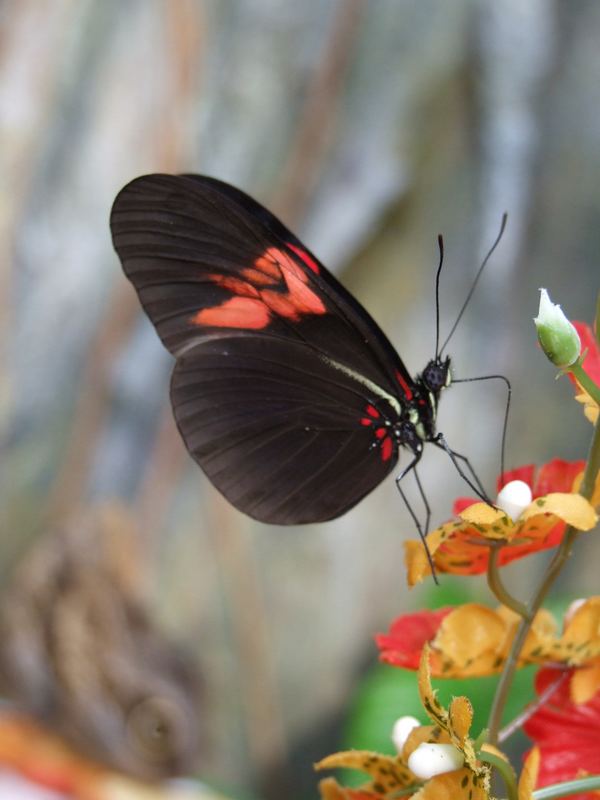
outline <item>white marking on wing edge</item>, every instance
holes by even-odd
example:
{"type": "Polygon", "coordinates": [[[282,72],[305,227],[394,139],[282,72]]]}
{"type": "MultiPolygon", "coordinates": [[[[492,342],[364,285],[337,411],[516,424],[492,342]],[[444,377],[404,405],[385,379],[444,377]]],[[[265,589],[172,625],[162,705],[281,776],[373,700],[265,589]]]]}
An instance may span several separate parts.
{"type": "Polygon", "coordinates": [[[356,381],[369,389],[376,395],[388,401],[399,417],[401,414],[401,406],[398,398],[388,393],[374,382],[343,364],[321,354],[321,359],[329,365],[351,377],[356,381]]]}

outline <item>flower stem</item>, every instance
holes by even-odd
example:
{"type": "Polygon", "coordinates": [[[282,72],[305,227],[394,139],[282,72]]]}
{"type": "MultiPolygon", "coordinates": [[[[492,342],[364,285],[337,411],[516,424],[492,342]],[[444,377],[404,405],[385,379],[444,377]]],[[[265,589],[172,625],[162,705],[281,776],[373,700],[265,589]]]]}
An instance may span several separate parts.
{"type": "Polygon", "coordinates": [[[553,683],[551,683],[538,697],[535,701],[527,705],[523,711],[499,732],[498,742],[502,743],[506,740],[522,727],[525,722],[529,719],[542,707],[546,704],[553,695],[569,676],[569,672],[566,668],[553,683]]]}
{"type": "Polygon", "coordinates": [[[528,607],[511,595],[504,585],[501,578],[498,566],[498,560],[500,548],[493,547],[489,554],[487,574],[487,582],[492,592],[501,603],[514,611],[524,619],[528,619],[529,613],[528,607]]]}
{"type": "MultiPolygon", "coordinates": [[[[549,590],[571,554],[573,544],[578,534],[577,530],[569,526],[565,531],[561,543],[548,567],[540,585],[527,606],[528,614],[520,623],[508,657],[497,687],[490,715],[488,741],[492,744],[497,744],[502,716],[517,666],[519,656],[536,614],[549,590]]],[[[592,496],[600,466],[600,419],[595,425],[583,479],[580,489],[580,494],[589,500],[592,496]]]]}
{"type": "Polygon", "coordinates": [[[596,404],[600,405],[600,388],[584,370],[581,364],[581,359],[580,359],[567,369],[576,379],[579,384],[593,400],[596,404]]]}
{"type": "Polygon", "coordinates": [[[507,791],[508,800],[517,800],[518,796],[517,782],[515,773],[510,763],[500,756],[494,753],[489,752],[485,750],[479,750],[476,755],[478,760],[488,764],[497,770],[502,777],[507,791]]]}
{"type": "Polygon", "coordinates": [[[587,777],[575,779],[550,786],[544,787],[533,791],[532,796],[534,800],[554,800],[576,794],[600,789],[600,776],[585,776],[587,777]]]}

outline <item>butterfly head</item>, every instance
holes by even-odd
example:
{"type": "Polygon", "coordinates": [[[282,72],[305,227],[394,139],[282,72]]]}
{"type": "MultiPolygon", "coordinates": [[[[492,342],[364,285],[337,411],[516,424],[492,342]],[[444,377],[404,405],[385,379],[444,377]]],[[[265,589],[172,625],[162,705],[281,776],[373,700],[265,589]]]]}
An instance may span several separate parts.
{"type": "Polygon", "coordinates": [[[443,388],[448,387],[451,383],[450,360],[450,356],[443,359],[438,356],[427,364],[420,377],[420,381],[426,391],[432,393],[437,396],[443,388]]]}

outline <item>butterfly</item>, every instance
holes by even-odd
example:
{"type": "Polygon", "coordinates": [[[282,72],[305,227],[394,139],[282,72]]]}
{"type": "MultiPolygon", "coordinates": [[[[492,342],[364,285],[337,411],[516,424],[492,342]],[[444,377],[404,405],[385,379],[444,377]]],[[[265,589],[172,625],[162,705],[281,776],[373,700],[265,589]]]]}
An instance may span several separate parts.
{"type": "Polygon", "coordinates": [[[311,523],[333,519],[347,512],[395,469],[402,447],[412,454],[407,471],[419,462],[425,442],[439,443],[435,420],[441,391],[451,384],[450,359],[437,354],[414,379],[396,351],[372,317],[281,221],[243,191],[209,176],[153,174],[137,178],[123,188],[114,202],[110,222],[114,246],[127,276],[162,341],[175,359],[170,394],[176,424],[189,452],[215,486],[237,509],[262,522],[284,524],[311,523]]]}

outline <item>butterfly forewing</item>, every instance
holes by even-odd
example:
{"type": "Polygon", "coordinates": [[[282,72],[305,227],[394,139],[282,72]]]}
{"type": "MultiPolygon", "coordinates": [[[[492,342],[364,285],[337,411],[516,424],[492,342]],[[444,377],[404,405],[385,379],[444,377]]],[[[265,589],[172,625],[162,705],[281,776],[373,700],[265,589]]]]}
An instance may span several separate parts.
{"type": "Polygon", "coordinates": [[[329,519],[346,511],[382,480],[397,460],[397,447],[391,443],[390,428],[412,396],[414,383],[387,339],[369,315],[280,221],[241,191],[213,179],[196,176],[149,175],[132,181],[116,198],[111,217],[113,240],[125,271],[162,340],[176,358],[171,395],[177,423],[190,452],[220,491],[240,510],[266,522],[296,523],[329,519]]]}

